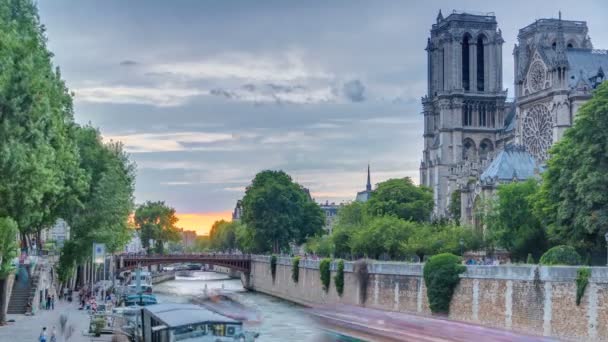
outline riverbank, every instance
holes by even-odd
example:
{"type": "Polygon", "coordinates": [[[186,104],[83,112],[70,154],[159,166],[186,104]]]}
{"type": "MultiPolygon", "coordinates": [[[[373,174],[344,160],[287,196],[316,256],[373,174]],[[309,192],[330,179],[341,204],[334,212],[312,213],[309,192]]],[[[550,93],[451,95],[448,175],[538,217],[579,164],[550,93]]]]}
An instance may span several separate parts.
{"type": "MultiPolygon", "coordinates": [[[[88,335],[89,317],[86,311],[78,310],[78,305],[75,300],[71,303],[65,301],[57,301],[54,310],[38,310],[35,315],[30,316],[13,314],[9,314],[7,318],[14,321],[5,326],[0,326],[0,342],[37,341],[43,327],[47,327],[47,342],[50,338],[51,332],[54,326],[57,332],[57,341],[62,342],[66,341],[73,342],[90,342],[92,337],[88,335]],[[66,328],[63,335],[61,331],[60,316],[65,314],[67,318],[66,328]],[[68,339],[67,333],[70,329],[72,332],[68,339]]],[[[95,338],[95,341],[111,341],[111,335],[95,338]]]]}

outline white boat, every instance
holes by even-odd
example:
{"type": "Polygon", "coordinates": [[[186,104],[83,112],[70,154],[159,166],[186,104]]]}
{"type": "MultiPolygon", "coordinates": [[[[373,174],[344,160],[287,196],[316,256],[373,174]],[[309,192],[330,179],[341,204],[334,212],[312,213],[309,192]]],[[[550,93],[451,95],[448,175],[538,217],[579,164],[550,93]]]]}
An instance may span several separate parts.
{"type": "Polygon", "coordinates": [[[178,304],[169,303],[146,306],[142,310],[141,342],[169,342],[184,341],[217,342],[237,341],[242,342],[252,342],[258,337],[257,333],[244,331],[241,322],[213,312],[193,304],[178,304]]]}

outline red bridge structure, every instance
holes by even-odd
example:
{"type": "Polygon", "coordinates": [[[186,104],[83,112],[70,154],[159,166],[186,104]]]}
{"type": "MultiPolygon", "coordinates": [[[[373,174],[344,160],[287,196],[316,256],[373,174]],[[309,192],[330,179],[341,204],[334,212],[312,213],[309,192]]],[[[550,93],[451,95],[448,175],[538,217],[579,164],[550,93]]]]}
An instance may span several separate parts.
{"type": "Polygon", "coordinates": [[[201,254],[182,254],[160,255],[137,255],[125,254],[121,255],[116,258],[116,271],[121,272],[131,270],[141,266],[147,266],[163,264],[184,263],[198,263],[225,267],[248,274],[249,274],[251,265],[251,256],[246,254],[229,254],[207,253],[201,254]]]}

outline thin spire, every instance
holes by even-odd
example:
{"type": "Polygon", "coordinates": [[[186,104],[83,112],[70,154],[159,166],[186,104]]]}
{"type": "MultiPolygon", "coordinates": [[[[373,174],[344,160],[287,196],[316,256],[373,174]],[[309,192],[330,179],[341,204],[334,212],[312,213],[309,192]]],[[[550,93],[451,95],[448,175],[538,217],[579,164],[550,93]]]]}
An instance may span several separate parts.
{"type": "Polygon", "coordinates": [[[370,165],[368,162],[367,178],[366,191],[370,191],[372,190],[371,181],[370,169],[370,165]]]}
{"type": "Polygon", "coordinates": [[[554,67],[559,68],[568,67],[568,60],[566,54],[566,47],[561,16],[561,11],[559,11],[559,16],[557,28],[556,47],[556,53],[554,67]]]}
{"type": "Polygon", "coordinates": [[[440,8],[437,16],[437,22],[441,22],[439,21],[443,20],[443,16],[440,8]]]}

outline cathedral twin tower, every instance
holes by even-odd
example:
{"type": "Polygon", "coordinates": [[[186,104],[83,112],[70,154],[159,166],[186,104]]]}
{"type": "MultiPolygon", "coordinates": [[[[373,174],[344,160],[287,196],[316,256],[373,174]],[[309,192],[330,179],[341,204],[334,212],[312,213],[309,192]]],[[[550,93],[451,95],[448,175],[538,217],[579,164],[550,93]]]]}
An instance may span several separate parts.
{"type": "Polygon", "coordinates": [[[436,213],[445,213],[448,205],[447,196],[456,188],[456,179],[449,180],[455,166],[467,160],[475,161],[479,155],[484,158],[496,148],[498,133],[503,127],[507,91],[502,89],[502,49],[503,39],[494,15],[475,15],[464,13],[453,13],[444,19],[440,11],[436,23],[432,27],[426,48],[428,61],[428,95],[422,99],[424,119],[424,144],[423,159],[420,170],[421,183],[433,188],[436,213]]]}
{"type": "Polygon", "coordinates": [[[550,146],[559,139],[567,128],[571,127],[578,108],[591,97],[594,89],[605,80],[604,70],[608,71],[608,50],[594,50],[589,37],[586,22],[563,20],[559,18],[539,19],[519,31],[518,40],[513,52],[515,63],[514,102],[507,102],[507,91],[502,88],[502,46],[504,42],[494,14],[474,14],[454,12],[445,18],[439,13],[426,47],[428,62],[428,93],[422,100],[424,119],[424,147],[420,171],[420,183],[433,189],[436,218],[450,216],[463,222],[479,226],[474,214],[482,197],[491,194],[499,184],[534,177],[542,171],[550,146]]]}

